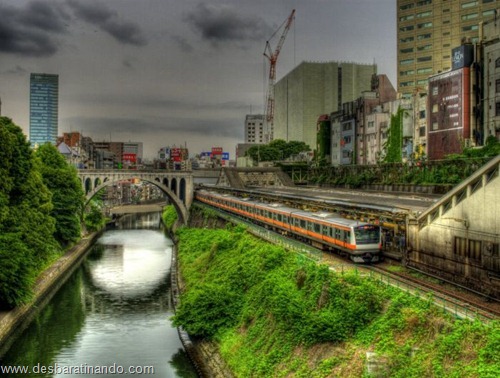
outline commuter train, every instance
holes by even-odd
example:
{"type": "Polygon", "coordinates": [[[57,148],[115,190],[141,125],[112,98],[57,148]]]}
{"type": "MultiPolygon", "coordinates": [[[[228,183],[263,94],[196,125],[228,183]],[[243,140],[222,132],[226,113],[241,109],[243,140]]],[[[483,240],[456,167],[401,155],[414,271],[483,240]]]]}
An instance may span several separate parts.
{"type": "Polygon", "coordinates": [[[273,204],[258,202],[246,199],[204,190],[200,190],[195,193],[196,200],[204,203],[250,219],[287,235],[294,236],[324,250],[333,251],[348,257],[353,261],[359,263],[379,262],[381,254],[381,231],[380,226],[343,218],[337,214],[329,213],[315,213],[287,207],[282,204],[273,204]]]}

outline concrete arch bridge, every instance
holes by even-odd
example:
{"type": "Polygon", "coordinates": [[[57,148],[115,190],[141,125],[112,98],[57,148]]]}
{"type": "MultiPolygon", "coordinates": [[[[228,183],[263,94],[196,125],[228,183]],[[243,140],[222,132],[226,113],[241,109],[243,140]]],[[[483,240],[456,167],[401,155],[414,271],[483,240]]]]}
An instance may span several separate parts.
{"type": "Polygon", "coordinates": [[[160,189],[169,199],[177,211],[179,218],[184,224],[188,221],[189,209],[193,201],[194,186],[193,181],[193,176],[191,172],[183,171],[147,170],[142,170],[138,171],[132,170],[79,170],[78,175],[81,181],[82,187],[86,196],[86,203],[103,188],[114,184],[124,180],[139,179],[154,185],[160,189]]]}

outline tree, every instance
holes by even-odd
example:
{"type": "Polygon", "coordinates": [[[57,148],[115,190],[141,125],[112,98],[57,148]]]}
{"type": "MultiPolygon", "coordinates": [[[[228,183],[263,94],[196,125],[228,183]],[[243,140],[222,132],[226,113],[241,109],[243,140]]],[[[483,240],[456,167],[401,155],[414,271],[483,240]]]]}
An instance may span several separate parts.
{"type": "Polygon", "coordinates": [[[44,182],[52,194],[52,199],[53,207],[51,214],[54,218],[56,222],[56,228],[54,236],[62,246],[67,245],[78,240],[81,232],[80,219],[84,204],[84,194],[75,168],[69,165],[64,158],[59,152],[56,147],[49,143],[46,143],[38,148],[35,154],[41,163],[40,168],[44,182]]]}
{"type": "Polygon", "coordinates": [[[52,209],[51,194],[43,182],[40,172],[29,143],[19,127],[6,117],[0,117],[0,159],[1,163],[0,171],[0,307],[5,308],[12,307],[29,300],[35,277],[60,250],[53,236],[55,229],[55,220],[49,215],[52,209]]]}
{"type": "Polygon", "coordinates": [[[276,139],[267,144],[260,145],[249,148],[246,155],[251,157],[253,160],[258,162],[263,161],[273,161],[284,160],[288,158],[301,152],[310,150],[309,146],[303,142],[295,141],[286,142],[285,140],[276,139]]]}

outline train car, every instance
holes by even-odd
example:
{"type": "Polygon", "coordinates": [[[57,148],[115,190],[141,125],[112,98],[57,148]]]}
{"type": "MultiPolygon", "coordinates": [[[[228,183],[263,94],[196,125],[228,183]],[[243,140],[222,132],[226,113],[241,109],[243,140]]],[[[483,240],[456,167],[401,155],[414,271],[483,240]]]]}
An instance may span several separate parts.
{"type": "Polygon", "coordinates": [[[255,221],[284,234],[296,237],[324,250],[334,251],[346,256],[356,263],[372,263],[380,260],[381,240],[380,226],[343,218],[333,213],[315,213],[291,208],[278,203],[273,204],[258,202],[205,190],[196,192],[195,198],[202,202],[255,221]]]}

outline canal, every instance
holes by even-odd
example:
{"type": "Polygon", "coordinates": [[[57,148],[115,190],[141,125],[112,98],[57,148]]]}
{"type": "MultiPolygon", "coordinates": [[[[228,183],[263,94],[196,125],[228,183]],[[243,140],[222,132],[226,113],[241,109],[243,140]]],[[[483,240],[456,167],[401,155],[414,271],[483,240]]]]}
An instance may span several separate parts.
{"type": "Polygon", "coordinates": [[[6,354],[0,358],[0,366],[28,367],[29,374],[0,374],[7,377],[35,376],[40,377],[84,377],[130,375],[165,377],[197,377],[196,372],[182,346],[176,329],[171,325],[170,318],[173,314],[170,287],[170,271],[172,243],[160,229],[160,212],[123,216],[115,229],[107,230],[98,240],[80,266],[14,343],[6,354]]]}

